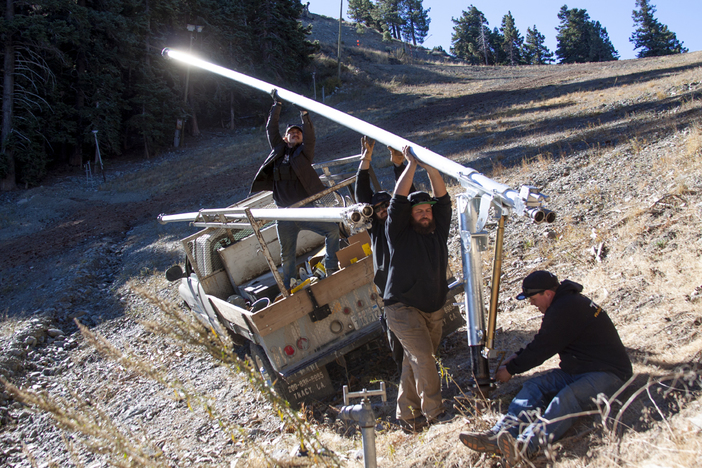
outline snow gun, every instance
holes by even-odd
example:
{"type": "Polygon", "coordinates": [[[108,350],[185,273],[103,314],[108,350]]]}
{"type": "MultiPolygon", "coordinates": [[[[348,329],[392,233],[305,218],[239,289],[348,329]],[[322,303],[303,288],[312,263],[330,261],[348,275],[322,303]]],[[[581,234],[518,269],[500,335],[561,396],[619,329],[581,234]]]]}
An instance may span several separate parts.
{"type": "Polygon", "coordinates": [[[474,387],[485,394],[495,385],[489,374],[488,358],[496,358],[497,352],[493,350],[502,263],[504,228],[506,219],[510,216],[527,216],[535,222],[555,222],[556,214],[543,206],[549,197],[539,192],[537,187],[525,185],[516,190],[498,182],[469,167],[465,167],[413,142],[331,107],[293,92],[235,71],[210,63],[191,54],[167,48],[162,51],[162,55],[190,66],[195,66],[270,94],[276,89],[278,96],[282,99],[399,150],[408,145],[418,160],[457,180],[466,191],[456,197],[462,260],[463,279],[465,295],[463,304],[466,317],[468,345],[470,349],[474,387]],[[489,307],[486,314],[483,291],[481,252],[488,250],[489,236],[485,229],[491,208],[497,223],[489,307]]]}

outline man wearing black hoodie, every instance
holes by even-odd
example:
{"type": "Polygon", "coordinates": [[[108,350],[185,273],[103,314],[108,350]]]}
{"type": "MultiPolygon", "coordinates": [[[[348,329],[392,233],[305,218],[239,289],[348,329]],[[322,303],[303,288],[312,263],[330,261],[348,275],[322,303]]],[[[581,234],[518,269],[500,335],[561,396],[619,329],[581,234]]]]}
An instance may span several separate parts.
{"type": "MultiPolygon", "coordinates": [[[[271,151],[257,173],[251,187],[250,194],[266,190],[272,191],[274,200],[278,207],[288,207],[318,193],[326,188],[312,166],[314,160],[316,139],[313,125],[306,110],[300,110],[301,124],[288,124],[284,137],[280,135],[279,122],[282,104],[275,89],[271,93],[274,103],[270,111],[266,126],[266,130],[271,151]]],[[[338,269],[339,229],[337,223],[304,221],[277,221],[277,231],[280,244],[284,284],[286,288],[291,288],[290,280],[296,278],[296,260],[297,238],[300,231],[308,230],[325,236],[326,254],[324,258],[324,266],[328,276],[338,269]]]]}
{"type": "Polygon", "coordinates": [[[507,468],[515,467],[521,460],[530,458],[546,445],[559,439],[574,422],[574,416],[590,406],[600,393],[611,397],[632,375],[631,363],[614,325],[603,309],[581,293],[583,288],[580,284],[567,280],[559,282],[556,276],[546,271],[534,271],[523,280],[522,293],[517,296],[518,301],[527,299],[544,314],[540,329],[528,345],[511,356],[496,370],[495,379],[507,383],[513,375],[525,372],[539,365],[557,353],[560,358],[560,367],[526,381],[520,391],[510,404],[507,414],[489,431],[473,433],[461,433],[459,438],[467,446],[476,451],[502,453],[507,468]]]}
{"type": "MultiPolygon", "coordinates": [[[[375,141],[367,136],[363,136],[361,141],[362,147],[362,158],[357,173],[355,188],[356,201],[360,203],[368,203],[372,205],[374,210],[371,227],[368,231],[371,239],[374,268],[374,281],[382,298],[384,294],[389,266],[389,249],[385,229],[385,224],[387,217],[389,204],[392,197],[390,193],[383,191],[373,192],[371,187],[370,168],[375,141]]],[[[403,348],[396,336],[387,326],[385,312],[381,317],[381,324],[386,333],[393,358],[397,365],[400,373],[403,359],[403,348]]],[[[404,154],[388,145],[396,183],[406,168],[404,154]]],[[[415,191],[414,184],[410,188],[410,193],[415,191]]]]}
{"type": "Polygon", "coordinates": [[[446,273],[448,265],[448,241],[452,212],[451,201],[441,175],[438,170],[417,160],[409,147],[404,147],[403,152],[408,165],[398,180],[388,210],[386,230],[390,258],[384,297],[385,309],[388,325],[400,341],[404,350],[401,378],[397,399],[396,416],[406,432],[420,432],[425,425],[448,421],[452,417],[444,410],[441,392],[441,381],[436,368],[435,354],[441,340],[444,311],[443,307],[448,293],[446,273]],[[433,196],[421,191],[409,193],[417,166],[424,167],[430,180],[433,196]]]}

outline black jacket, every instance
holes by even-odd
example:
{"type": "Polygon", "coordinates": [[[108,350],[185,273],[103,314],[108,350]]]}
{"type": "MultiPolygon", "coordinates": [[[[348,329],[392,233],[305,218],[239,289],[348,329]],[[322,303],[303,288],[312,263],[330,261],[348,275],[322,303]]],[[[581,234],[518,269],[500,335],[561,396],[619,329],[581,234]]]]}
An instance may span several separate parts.
{"type": "Polygon", "coordinates": [[[580,284],[565,279],[557,290],[552,303],[543,316],[541,327],[530,343],[523,349],[517,352],[518,356],[506,364],[507,371],[512,375],[525,372],[539,365],[557,353],[560,357],[560,369],[570,374],[580,374],[589,372],[606,371],[615,374],[625,381],[632,375],[631,363],[614,325],[604,310],[580,292],[584,289],[580,284]]]}
{"type": "Polygon", "coordinates": [[[432,234],[424,235],[417,232],[410,226],[411,205],[406,196],[394,195],[390,203],[386,228],[390,257],[388,275],[384,297],[387,305],[399,302],[414,307],[426,313],[435,312],[443,307],[448,293],[447,275],[448,261],[448,249],[447,244],[451,221],[452,210],[450,197],[447,193],[433,205],[433,217],[437,227],[432,234]]]}
{"type": "MultiPolygon", "coordinates": [[[[316,140],[314,129],[308,114],[301,116],[303,131],[303,143],[294,148],[290,160],[291,167],[303,187],[300,200],[313,195],[325,189],[324,185],[316,172],[312,167],[316,140]]],[[[269,144],[272,150],[258,171],[252,183],[250,194],[266,190],[274,191],[275,178],[274,173],[275,161],[284,156],[287,145],[280,134],[279,125],[279,118],[282,106],[276,102],[271,109],[266,127],[269,144]]],[[[283,203],[276,202],[281,206],[287,206],[298,201],[283,203]]]]}
{"type": "MultiPolygon", "coordinates": [[[[372,221],[371,227],[368,231],[371,239],[371,244],[373,256],[374,272],[374,282],[380,292],[381,296],[384,295],[390,256],[385,229],[385,222],[380,221],[374,217],[372,221]]],[[[369,169],[358,169],[355,187],[355,195],[357,203],[370,203],[374,193],[371,187],[369,169]]],[[[400,166],[394,166],[395,182],[405,169],[406,165],[404,164],[400,166]]]]}

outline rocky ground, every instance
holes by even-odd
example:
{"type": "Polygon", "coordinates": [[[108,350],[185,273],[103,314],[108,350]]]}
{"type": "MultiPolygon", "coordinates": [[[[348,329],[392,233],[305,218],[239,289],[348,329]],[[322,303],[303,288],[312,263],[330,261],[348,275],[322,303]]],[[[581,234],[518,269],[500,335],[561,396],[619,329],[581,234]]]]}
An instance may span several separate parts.
{"type": "MultiPolygon", "coordinates": [[[[428,69],[380,67],[388,74],[404,74],[408,83],[384,87],[372,104],[354,105],[350,95],[337,96],[336,106],[361,109],[380,126],[413,138],[510,186],[533,184],[552,197],[547,205],[559,215],[555,224],[535,224],[523,218],[508,219],[496,348],[510,352],[527,343],[539,325],[539,312],[513,299],[525,274],[542,267],[586,285],[586,293],[604,306],[617,325],[639,376],[626,395],[654,380],[650,398],[637,398],[621,417],[624,438],[612,443],[591,417],[582,419],[554,449],[553,457],[534,460],[536,466],[613,466],[632,459],[631,465],[665,466],[671,459],[680,467],[702,455],[699,389],[700,335],[702,183],[700,120],[701,65],[693,56],[684,63],[643,61],[627,69],[627,62],[596,67],[489,69],[480,92],[473,90],[480,67],[448,68],[433,76],[455,76],[438,95],[429,89],[428,69]],[[588,118],[602,127],[594,136],[586,115],[570,110],[557,118],[522,125],[509,123],[529,105],[548,110],[585,103],[597,98],[598,116],[588,118]],[[658,86],[633,98],[618,96],[627,86],[607,88],[603,74],[629,84],[649,81],[658,86]],[[460,127],[467,111],[476,126],[483,119],[495,127],[460,127]],[[654,81],[680,74],[685,86],[654,81]],[[568,100],[555,102],[561,85],[568,100]],[[397,116],[416,115],[421,122],[397,116]],[[458,153],[459,143],[470,149],[458,153]]],[[[169,323],[154,298],[182,311],[175,285],[164,280],[163,271],[181,260],[179,240],[194,231],[185,225],[157,225],[156,215],[227,205],[243,196],[258,164],[236,151],[244,137],[211,132],[185,149],[147,161],[135,160],[109,164],[106,184],[79,173],[57,174],[41,186],[0,195],[0,243],[3,255],[0,283],[4,319],[0,328],[0,374],[12,384],[29,392],[23,404],[6,390],[0,394],[0,464],[14,467],[47,466],[310,466],[316,462],[302,452],[294,427],[282,422],[268,401],[250,386],[246,375],[191,344],[175,340],[148,323],[169,323]],[[181,165],[198,167],[197,184],[176,172],[181,165]],[[223,168],[203,157],[204,153],[222,154],[223,168]],[[165,173],[182,184],[158,182],[165,173]],[[88,328],[81,334],[75,320],[88,328]]],[[[376,411],[387,423],[378,434],[379,466],[498,466],[500,460],[473,453],[456,443],[459,430],[485,428],[528,375],[496,388],[488,404],[475,404],[468,393],[469,365],[465,334],[459,331],[442,343],[442,361],[453,379],[443,391],[458,417],[451,423],[416,436],[405,435],[391,422],[392,404],[376,411]]],[[[302,415],[328,450],[316,463],[361,466],[359,431],[335,418],[339,397],[312,403],[302,415]]],[[[375,388],[378,379],[388,381],[392,400],[395,375],[386,350],[379,343],[335,377],[340,385],[375,388]]],[[[320,145],[331,156],[353,154],[359,135],[320,124],[320,145]]],[[[454,227],[451,244],[453,270],[460,272],[458,235],[454,227]]],[[[388,163],[374,162],[389,185],[388,163]]],[[[254,144],[252,154],[265,154],[265,140],[254,144]]],[[[484,278],[489,279],[490,251],[485,254],[484,278]]],[[[459,185],[450,186],[453,196],[463,191],[459,185]]],[[[556,364],[551,360],[535,373],[556,364]]]]}

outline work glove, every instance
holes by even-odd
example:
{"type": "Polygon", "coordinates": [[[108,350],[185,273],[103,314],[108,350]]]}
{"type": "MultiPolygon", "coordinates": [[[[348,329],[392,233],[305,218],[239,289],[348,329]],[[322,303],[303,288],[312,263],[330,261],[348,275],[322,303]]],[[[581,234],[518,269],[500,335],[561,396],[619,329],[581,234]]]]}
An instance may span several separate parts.
{"type": "Polygon", "coordinates": [[[403,153],[390,146],[388,146],[388,148],[390,152],[390,159],[392,163],[396,166],[400,166],[404,163],[405,159],[403,153]]]}
{"type": "Polygon", "coordinates": [[[374,147],[375,143],[375,140],[367,136],[363,136],[361,140],[362,148],[361,153],[362,151],[362,160],[371,161],[374,147]]]}
{"type": "Polygon", "coordinates": [[[298,105],[294,104],[295,108],[299,111],[301,116],[307,115],[308,111],[302,107],[298,105]]]}
{"type": "Polygon", "coordinates": [[[282,102],[279,97],[277,91],[277,89],[273,89],[270,94],[274,102],[274,104],[279,103],[277,104],[282,104],[282,102]]]}

